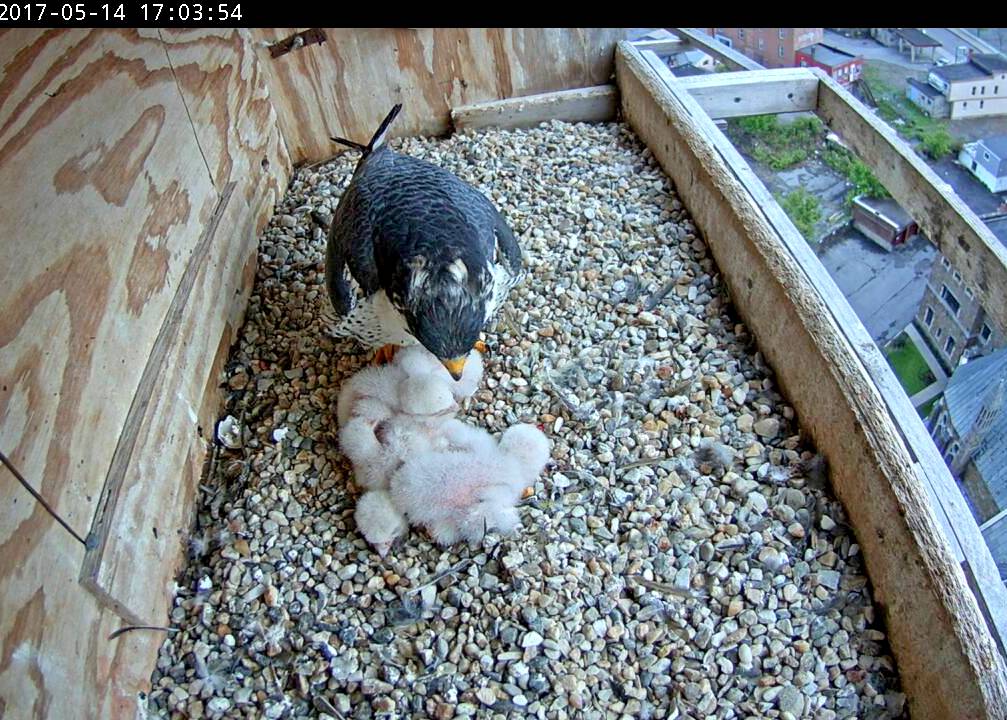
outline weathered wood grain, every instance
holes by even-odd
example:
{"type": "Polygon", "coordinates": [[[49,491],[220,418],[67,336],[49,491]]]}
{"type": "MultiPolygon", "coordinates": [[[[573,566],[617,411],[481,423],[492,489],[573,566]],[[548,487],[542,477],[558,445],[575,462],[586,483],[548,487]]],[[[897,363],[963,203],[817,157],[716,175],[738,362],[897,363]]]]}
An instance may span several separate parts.
{"type": "MultiPolygon", "coordinates": [[[[161,41],[133,31],[23,31],[0,37],[5,60],[0,77],[0,184],[5,190],[2,214],[4,262],[0,271],[0,442],[11,459],[79,533],[87,533],[127,411],[147,358],[182,273],[216,198],[161,41]]],[[[112,715],[101,710],[114,693],[109,675],[129,676],[135,670],[115,667],[117,646],[102,641],[108,616],[76,581],[83,552],[5,472],[0,474],[0,486],[11,501],[0,508],[0,658],[0,692],[10,716],[70,717],[112,715]],[[34,667],[25,683],[25,667],[34,667]]]]}
{"type": "MultiPolygon", "coordinates": [[[[403,110],[392,129],[392,136],[439,135],[450,131],[450,108],[493,100],[603,84],[611,79],[613,43],[625,35],[622,29],[388,28],[357,29],[326,28],[327,42],[297,49],[273,60],[265,47],[259,50],[268,77],[271,96],[290,155],[295,164],[325,160],[341,150],[329,139],[333,134],[366,143],[394,102],[403,102],[403,110]]],[[[264,47],[294,34],[295,29],[255,29],[252,34],[264,47]]]]}
{"type": "Polygon", "coordinates": [[[833,485],[854,523],[875,589],[875,599],[884,610],[890,639],[915,718],[1004,717],[1007,706],[1007,675],[962,572],[940,530],[925,485],[877,387],[808,274],[780,236],[782,231],[801,241],[792,223],[774,223],[739,173],[744,163],[688,92],[662,80],[630,44],[620,43],[615,64],[625,116],[675,182],[677,191],[704,233],[743,320],[751,327],[807,431],[830,462],[833,485]]]}
{"type": "Polygon", "coordinates": [[[42,511],[6,471],[0,472],[0,487],[8,499],[0,515],[0,717],[133,718],[163,635],[144,631],[107,639],[124,621],[105,605],[163,624],[181,546],[179,532],[187,527],[204,447],[198,428],[211,431],[219,403],[216,380],[251,288],[256,237],[285,186],[290,166],[250,37],[234,31],[23,31],[0,33],[0,185],[6,189],[0,213],[5,261],[0,267],[0,446],[79,533],[86,534],[98,507],[141,378],[183,276],[192,268],[195,281],[172,335],[160,346],[163,364],[132,434],[133,453],[116,467],[126,501],[110,512],[112,536],[92,593],[77,583],[86,551],[42,511]],[[197,245],[224,189],[233,187],[217,234],[197,253],[197,245]]]}
{"type": "Polygon", "coordinates": [[[567,122],[602,122],[614,120],[617,112],[617,89],[612,84],[587,88],[582,88],[507,99],[452,108],[451,118],[455,131],[490,127],[511,129],[515,128],[532,127],[546,120],[561,120],[567,122]]]}
{"type": "Polygon", "coordinates": [[[712,119],[753,115],[813,111],[817,108],[818,78],[806,68],[784,68],[770,70],[717,73],[706,76],[691,76],[676,79],[686,89],[712,119]]]}
{"type": "Polygon", "coordinates": [[[258,234],[286,183],[290,163],[279,135],[257,57],[246,34],[233,31],[159,31],[186,107],[207,169],[219,190],[218,206],[188,264],[169,316],[147,363],[144,377],[148,385],[139,389],[125,427],[93,527],[98,545],[87,553],[81,580],[122,615],[134,622],[158,622],[164,616],[190,518],[206,442],[211,438],[220,397],[212,381],[221,342],[226,349],[235,335],[252,285],[245,282],[249,263],[254,264],[258,234]]]}

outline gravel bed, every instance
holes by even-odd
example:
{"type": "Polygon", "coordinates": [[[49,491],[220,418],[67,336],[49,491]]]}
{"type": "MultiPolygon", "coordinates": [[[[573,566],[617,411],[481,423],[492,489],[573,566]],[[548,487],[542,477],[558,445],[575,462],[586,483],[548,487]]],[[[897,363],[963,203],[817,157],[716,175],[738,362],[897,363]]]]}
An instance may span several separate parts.
{"type": "Polygon", "coordinates": [[[179,577],[167,635],[151,680],[150,715],[176,718],[506,718],[880,718],[905,716],[905,703],[854,536],[826,485],[825,470],[805,440],[744,325],[736,318],[708,249],[649,152],[624,125],[548,123],[534,130],[457,135],[445,140],[397,139],[396,148],[443,165],[483,190],[502,209],[521,240],[529,271],[490,334],[484,384],[459,415],[496,433],[519,421],[542,424],[553,445],[553,460],[520,510],[523,526],[512,536],[487,535],[480,545],[440,549],[416,529],[382,561],[358,532],[352,516],[358,492],[336,439],[335,403],[341,381],[370,359],[354,342],[328,337],[322,316],[328,305],[323,283],[324,223],[353,172],[355,153],[298,172],[261,241],[258,274],[243,330],[226,369],[227,414],[237,420],[226,445],[215,448],[210,476],[201,491],[188,565],[179,577]]]}

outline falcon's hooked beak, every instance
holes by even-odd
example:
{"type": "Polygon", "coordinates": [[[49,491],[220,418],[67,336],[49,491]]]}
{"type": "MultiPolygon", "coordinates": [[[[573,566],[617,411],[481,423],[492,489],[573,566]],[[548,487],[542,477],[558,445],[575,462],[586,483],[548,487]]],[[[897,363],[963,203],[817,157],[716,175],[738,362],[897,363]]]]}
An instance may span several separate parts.
{"type": "Polygon", "coordinates": [[[465,355],[456,358],[445,360],[441,360],[442,363],[451,375],[455,381],[459,381],[462,377],[463,371],[467,358],[465,355]]]}

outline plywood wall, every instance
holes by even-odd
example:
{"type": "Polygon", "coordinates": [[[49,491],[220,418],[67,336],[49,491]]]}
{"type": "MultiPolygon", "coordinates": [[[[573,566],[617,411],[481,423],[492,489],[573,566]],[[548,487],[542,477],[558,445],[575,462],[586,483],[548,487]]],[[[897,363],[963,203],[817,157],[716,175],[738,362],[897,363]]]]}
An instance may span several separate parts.
{"type": "MultiPolygon", "coordinates": [[[[163,624],[180,546],[177,531],[187,523],[185,497],[191,497],[203,451],[197,427],[212,427],[213,409],[204,408],[205,390],[220,343],[234,333],[244,288],[258,230],[286,182],[289,164],[248,37],[234,32],[160,35],[157,31],[16,31],[0,34],[0,221],[4,258],[0,272],[0,447],[78,533],[86,536],[105,502],[114,458],[120,458],[119,482],[148,503],[111,514],[108,543],[99,546],[97,588],[124,600],[149,621],[163,624]],[[204,233],[228,186],[228,224],[208,243],[204,233]],[[157,517],[158,539],[147,521],[163,510],[151,488],[167,487],[175,514],[157,517]],[[139,551],[130,573],[114,573],[120,556],[139,551]],[[179,293],[188,276],[192,294],[179,293]]],[[[110,642],[107,635],[124,622],[103,597],[78,583],[86,549],[59,527],[4,470],[0,475],[0,715],[12,717],[132,717],[137,695],[147,684],[161,635],[132,633],[110,642]]]]}
{"type": "MultiPolygon", "coordinates": [[[[612,76],[614,44],[626,34],[620,29],[547,29],[383,28],[365,29],[325,28],[326,42],[308,45],[273,59],[264,51],[266,73],[277,114],[294,163],[324,160],[342,150],[328,139],[333,134],[366,143],[395,101],[405,105],[393,129],[393,135],[439,135],[450,130],[450,108],[485,101],[609,83],[612,76]]],[[[299,29],[256,29],[253,36],[264,45],[279,42],[299,29]]]]}
{"type": "Polygon", "coordinates": [[[81,536],[92,534],[87,550],[55,523],[4,469],[0,476],[0,717],[133,718],[163,635],[139,630],[109,641],[109,634],[129,621],[164,624],[202,465],[219,408],[218,373],[240,324],[254,274],[256,241],[296,162],[324,160],[339,150],[327,139],[331,133],[365,141],[394,102],[406,103],[394,134],[439,134],[449,130],[452,106],[603,83],[611,78],[616,30],[328,29],[326,41],[273,58],[267,47],[297,30],[0,30],[0,368],[0,447],[81,536]]]}

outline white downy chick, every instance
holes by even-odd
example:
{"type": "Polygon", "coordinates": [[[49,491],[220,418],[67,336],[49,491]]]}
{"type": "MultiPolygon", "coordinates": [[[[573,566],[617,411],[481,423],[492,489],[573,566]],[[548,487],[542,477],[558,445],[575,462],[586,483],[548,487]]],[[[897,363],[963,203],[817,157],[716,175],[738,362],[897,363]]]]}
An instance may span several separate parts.
{"type": "Polygon", "coordinates": [[[390,471],[394,466],[390,467],[386,457],[386,451],[378,438],[378,427],[380,423],[364,417],[351,417],[339,432],[340,449],[351,461],[357,483],[360,487],[368,489],[386,489],[390,471]]]}
{"type": "Polygon", "coordinates": [[[407,376],[398,383],[398,407],[406,414],[417,416],[444,416],[454,413],[458,408],[451,390],[450,376],[445,380],[433,374],[424,374],[415,376],[407,376]]]}
{"type": "Polygon", "coordinates": [[[344,425],[353,413],[356,406],[361,400],[367,398],[377,400],[390,407],[397,406],[398,384],[406,375],[400,368],[393,365],[386,365],[381,367],[367,367],[359,371],[343,383],[337,402],[337,418],[340,426],[344,425]]]}
{"type": "Polygon", "coordinates": [[[499,450],[506,456],[517,462],[519,479],[522,488],[533,484],[544,469],[550,458],[550,443],[544,433],[535,426],[530,424],[516,424],[507,429],[502,435],[499,444],[499,450]]]}
{"type": "Polygon", "coordinates": [[[388,493],[383,490],[369,490],[358,501],[354,516],[360,531],[381,557],[385,557],[396,540],[406,532],[408,527],[404,517],[395,507],[388,493]]]}
{"type": "Polygon", "coordinates": [[[470,425],[456,418],[449,418],[444,421],[440,428],[441,434],[446,442],[446,449],[453,451],[472,451],[489,456],[497,451],[497,442],[489,432],[484,429],[470,425]]]}
{"type": "Polygon", "coordinates": [[[514,463],[498,463],[499,456],[472,451],[450,452],[420,452],[410,457],[391,475],[390,488],[393,502],[407,517],[411,523],[424,526],[439,545],[450,545],[461,539],[472,541],[480,539],[486,530],[512,531],[519,521],[514,505],[516,500],[514,463]]]}
{"type": "Polygon", "coordinates": [[[421,345],[412,345],[398,352],[395,357],[393,363],[409,376],[433,375],[448,382],[455,400],[459,402],[473,395],[481,383],[484,371],[481,353],[476,350],[470,351],[460,380],[454,381],[450,374],[437,358],[421,345]]]}

